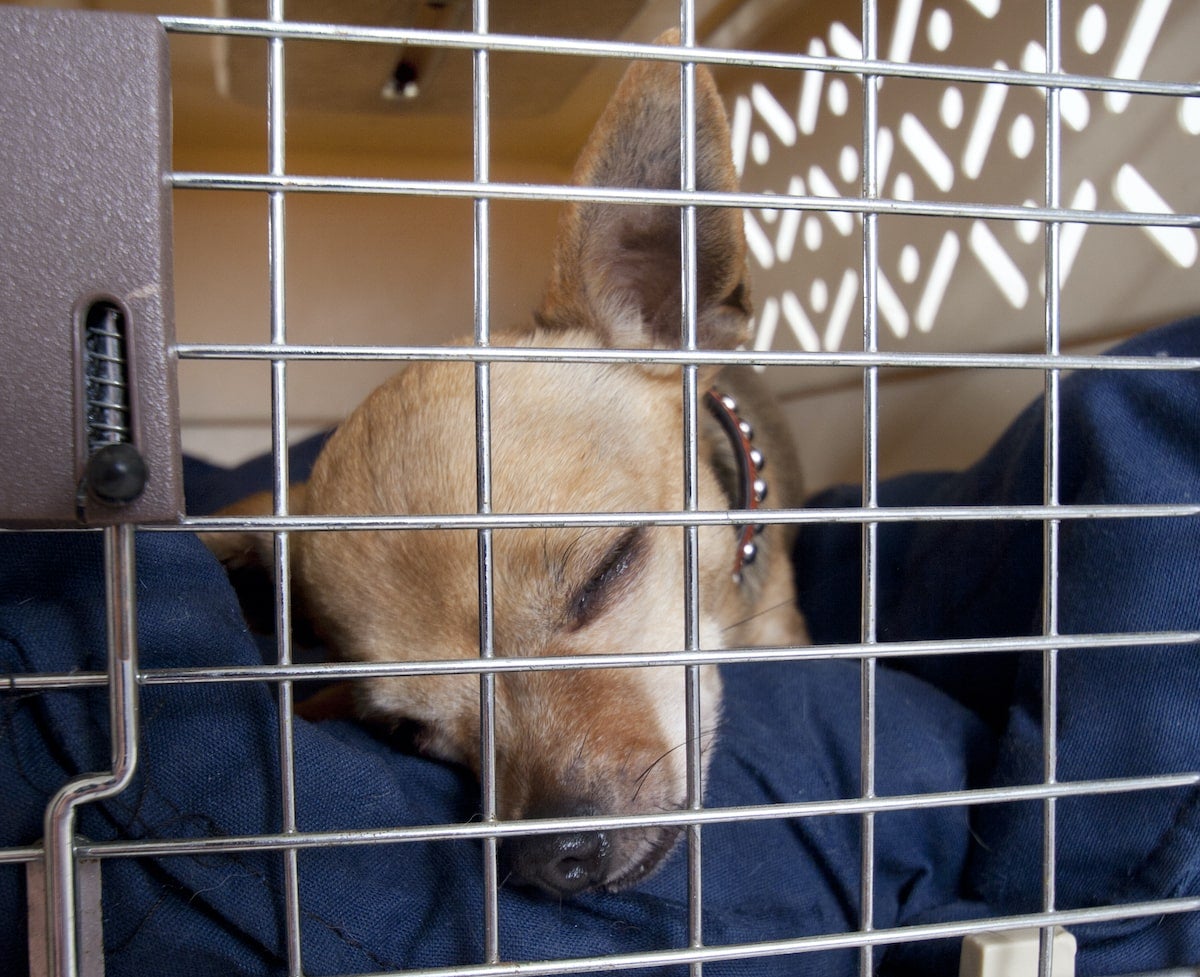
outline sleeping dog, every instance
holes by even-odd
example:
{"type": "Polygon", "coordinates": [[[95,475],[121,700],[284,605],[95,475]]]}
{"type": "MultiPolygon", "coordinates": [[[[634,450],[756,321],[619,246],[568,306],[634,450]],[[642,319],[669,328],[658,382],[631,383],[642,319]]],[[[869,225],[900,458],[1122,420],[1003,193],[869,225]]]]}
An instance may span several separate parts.
{"type": "MultiPolygon", "coordinates": [[[[659,512],[683,509],[684,422],[682,369],[660,363],[500,362],[491,365],[492,505],[494,513],[659,512]]],[[[686,801],[684,667],[660,667],[502,672],[495,681],[497,803],[501,819],[635,814],[680,809],[686,801]]],[[[642,525],[631,527],[497,529],[493,537],[495,653],[505,658],[671,651],[684,648],[685,574],[682,528],[642,525]]],[[[473,531],[311,531],[294,535],[294,590],[316,632],[342,659],[371,662],[478,658],[480,601],[477,538],[473,531]]],[[[291,512],[312,515],[476,513],[475,370],[470,362],[415,363],[373,391],[326,442],[307,482],[291,491],[291,512]]],[[[580,201],[565,207],[544,298],[527,329],[492,336],[495,347],[671,349],[681,347],[681,221],[677,207],[580,201]]],[[[794,601],[787,526],[755,526],[752,511],[745,526],[713,525],[699,529],[699,639],[702,648],[798,644],[806,639],[794,601]]],[[[702,366],[700,374],[698,498],[702,511],[798,505],[793,450],[749,370],[702,366]],[[770,459],[771,494],[765,499],[764,456],[770,459]]],[[[572,180],[579,186],[673,189],[680,187],[680,69],[672,62],[639,62],[629,69],[588,140],[572,180]]],[[[659,826],[512,838],[501,845],[510,878],[560,896],[629,886],[655,869],[671,849],[680,829],[659,826]]],[[[385,727],[413,729],[420,752],[480,771],[480,686],[474,674],[378,678],[356,683],[351,698],[358,718],[385,727]]],[[[749,338],[750,307],[742,213],[734,208],[697,209],[696,329],[701,348],[733,350],[749,338]]],[[[696,185],[699,190],[736,191],[726,116],[709,72],[696,68],[696,185]]],[[[213,532],[205,540],[232,572],[270,564],[270,535],[213,532]]],[[[721,681],[715,665],[700,668],[702,755],[706,770],[721,711],[721,681]]],[[[232,507],[241,515],[272,511],[268,494],[232,507]]]]}

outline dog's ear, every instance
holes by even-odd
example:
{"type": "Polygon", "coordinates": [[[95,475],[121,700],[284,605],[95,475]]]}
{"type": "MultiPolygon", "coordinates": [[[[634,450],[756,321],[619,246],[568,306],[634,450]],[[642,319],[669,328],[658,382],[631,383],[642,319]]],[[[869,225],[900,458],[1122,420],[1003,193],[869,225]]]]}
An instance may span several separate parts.
{"type": "MultiPolygon", "coordinates": [[[[598,332],[606,347],[679,348],[681,344],[681,210],[674,206],[573,201],[566,208],[557,239],[551,279],[536,319],[545,327],[585,328],[598,332]]],[[[595,127],[577,165],[572,182],[580,186],[675,190],[681,189],[681,68],[677,62],[641,61],[631,66],[595,127]]],[[[747,339],[750,312],[742,211],[736,207],[701,207],[697,209],[697,331],[701,347],[732,349],[747,339]]],[[[737,185],[725,112],[710,72],[700,64],[695,69],[696,189],[702,191],[736,191],[737,185]]],[[[667,32],[657,43],[678,44],[678,32],[667,32]]]]}

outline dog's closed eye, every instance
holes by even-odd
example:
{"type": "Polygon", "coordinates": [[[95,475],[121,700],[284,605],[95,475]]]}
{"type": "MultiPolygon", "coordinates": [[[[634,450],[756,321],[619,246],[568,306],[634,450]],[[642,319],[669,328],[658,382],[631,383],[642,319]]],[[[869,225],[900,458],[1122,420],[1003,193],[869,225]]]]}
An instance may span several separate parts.
{"type": "Polygon", "coordinates": [[[620,593],[637,562],[644,545],[645,533],[641,527],[634,527],[625,532],[594,566],[591,577],[572,594],[568,608],[567,620],[570,630],[578,630],[591,622],[603,612],[620,593]]]}

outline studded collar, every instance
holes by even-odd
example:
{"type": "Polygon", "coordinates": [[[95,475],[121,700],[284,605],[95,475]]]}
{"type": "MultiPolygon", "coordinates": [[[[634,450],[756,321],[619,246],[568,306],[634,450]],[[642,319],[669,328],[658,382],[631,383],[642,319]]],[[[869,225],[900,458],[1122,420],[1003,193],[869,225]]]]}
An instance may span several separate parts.
{"type": "MultiPolygon", "coordinates": [[[[753,511],[758,509],[767,496],[767,484],[761,474],[766,462],[761,450],[753,446],[754,431],[751,424],[739,415],[737,402],[731,396],[711,387],[704,395],[705,406],[718,422],[730,441],[737,468],[737,497],[733,501],[732,509],[753,511]]],[[[732,574],[735,581],[740,582],[744,567],[752,563],[757,555],[758,545],[754,538],[764,530],[762,524],[748,523],[740,528],[732,574]]]]}

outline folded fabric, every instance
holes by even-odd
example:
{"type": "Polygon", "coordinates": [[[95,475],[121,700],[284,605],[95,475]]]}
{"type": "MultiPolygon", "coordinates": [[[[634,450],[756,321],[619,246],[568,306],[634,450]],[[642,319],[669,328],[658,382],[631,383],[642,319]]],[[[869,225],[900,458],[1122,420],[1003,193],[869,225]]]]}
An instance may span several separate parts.
{"type": "MultiPolygon", "coordinates": [[[[1200,769],[1200,651],[1195,644],[1139,644],[1138,633],[1200,631],[1200,516],[1062,521],[1058,553],[1058,625],[1060,634],[1131,634],[1129,645],[1058,653],[1057,779],[1067,781],[1193,773],[1200,769]]],[[[881,641],[1042,634],[1043,524],[1017,521],[885,524],[879,528],[879,628],[881,641]]],[[[1080,371],[1061,382],[1061,502],[1065,504],[1200,504],[1200,382],[1193,371],[1080,371]]],[[[1200,895],[1200,791],[1195,786],[1064,799],[1057,804],[1057,907],[1069,909],[1200,895]]],[[[1042,783],[1042,655],[992,654],[911,660],[900,666],[952,694],[999,735],[996,762],[976,787],[1042,783]]],[[[1022,414],[983,459],[962,473],[897,478],[880,486],[883,506],[1042,504],[1045,407],[1040,400],[1022,414]]],[[[964,896],[980,903],[980,914],[1033,912],[1041,908],[1042,809],[1039,803],[985,805],[974,812],[964,896]]],[[[857,528],[828,524],[806,528],[797,547],[798,590],[817,642],[857,640],[860,544],[857,528]]],[[[1200,962],[1200,914],[1193,912],[1078,926],[1078,973],[1115,973],[1200,962]]],[[[1140,335],[1112,352],[1131,357],[1200,357],[1200,319],[1194,318],[1140,335]]],[[[823,493],[809,504],[828,507],[858,504],[859,488],[843,487],[823,493]]],[[[965,911],[950,904],[929,921],[965,911]]]]}
{"type": "MultiPolygon", "coordinates": [[[[142,756],[136,783],[116,799],[81,810],[79,831],[91,840],[241,836],[280,829],[276,703],[267,687],[243,684],[147,685],[142,697],[142,756]]],[[[299,858],[301,935],[306,973],[327,974],[463,963],[482,959],[481,847],[473,841],[344,846],[302,851],[299,858]]],[[[173,974],[282,973],[285,943],[282,860],[278,852],[104,860],[105,931],[108,975],[147,973],[169,961],[173,974]]],[[[848,662],[741,666],[727,670],[728,718],[722,747],[713,765],[709,801],[714,806],[850,797],[858,794],[858,669],[848,662]]],[[[859,818],[836,816],[713,827],[704,830],[705,937],[712,945],[843,930],[857,926],[859,818]]],[[[302,830],[349,830],[469,821],[476,810],[477,788],[461,771],[392,751],[352,724],[297,722],[295,749],[299,823],[302,830]]],[[[0,643],[6,672],[58,672],[103,668],[99,541],[93,535],[0,536],[0,643]]],[[[220,568],[190,535],[146,533],[138,539],[140,637],[144,668],[250,664],[261,660],[220,568]]],[[[565,904],[506,888],[501,891],[501,944],[505,959],[540,959],[682,947],[687,944],[685,858],[678,850],[663,871],[639,888],[616,895],[596,894],[565,904]]],[[[0,844],[35,843],[46,798],[71,774],[106,766],[107,722],[103,692],[91,690],[5,698],[0,773],[6,799],[0,819],[0,844]]],[[[894,793],[961,787],[983,727],[963,708],[911,676],[896,674],[881,685],[880,788],[894,793]]],[[[905,912],[937,904],[961,871],[967,827],[961,812],[946,810],[887,815],[878,819],[877,925],[891,925],[905,912]]],[[[854,953],[715,965],[715,973],[853,973],[854,953]]],[[[9,919],[23,920],[20,873],[10,865],[0,876],[0,905],[9,919]]],[[[22,971],[25,933],[19,924],[0,932],[0,957],[7,973],[22,971]]]]}
{"type": "MultiPolygon", "coordinates": [[[[279,715],[268,682],[152,684],[143,688],[139,773],[127,792],[80,811],[79,832],[93,841],[238,837],[280,830],[279,715]]],[[[303,849],[298,855],[300,937],[304,970],[313,976],[479,962],[483,954],[482,849],[476,841],[364,842],[303,849]]],[[[283,855],[261,851],[103,858],[106,974],[277,974],[287,969],[283,855]]],[[[988,655],[924,659],[878,670],[877,792],[910,794],[1042,781],[1040,656],[988,655]]],[[[705,801],[712,808],[859,797],[861,671],[854,661],[818,661],[725,666],[726,715],[705,801]]],[[[706,825],[702,832],[704,942],[720,946],[853,931],[860,926],[861,818],[854,813],[706,825]]],[[[1041,805],[1026,803],[887,812],[875,816],[875,928],[1040,909],[1041,805]]],[[[1040,633],[1041,524],[1012,521],[881,526],[880,639],[1040,633]]],[[[1146,646],[1064,652],[1059,655],[1059,779],[1194,772],[1200,744],[1196,645],[1146,646]]],[[[1193,374],[1083,372],[1063,384],[1063,501],[1196,501],[1200,486],[1200,397],[1193,374]]],[[[1065,521],[1061,538],[1060,629],[1066,633],[1196,629],[1200,519],[1065,521]]],[[[1059,801],[1059,904],[1080,906],[1198,894],[1200,853],[1197,789],[1189,787],[1059,801]]],[[[395,751],[352,723],[295,722],[296,813],[302,832],[466,823],[477,813],[477,786],[463,771],[395,751]]],[[[103,670],[104,634],[100,541],[95,534],[1,534],[0,539],[0,653],[6,673],[103,670]]],[[[517,962],[687,947],[686,855],[681,845],[658,874],[630,891],[557,902],[502,885],[499,904],[501,958],[517,962]]],[[[256,664],[264,660],[218,563],[187,533],[138,533],[138,620],[142,668],[256,664]]],[[[37,843],[45,802],[72,774],[108,767],[108,714],[103,689],[0,696],[0,848],[37,843]]],[[[1041,409],[1036,406],[973,468],[962,474],[906,478],[883,486],[885,505],[1041,502],[1041,409]]],[[[806,529],[796,549],[800,596],[818,642],[858,638],[858,528],[830,524],[806,529]]],[[[1190,963],[1200,959],[1200,922],[1194,912],[1079,927],[1081,974],[1190,963]]],[[[842,949],[720,961],[705,966],[711,974],[856,974],[859,953],[842,949]]],[[[269,483],[269,461],[229,472],[193,462],[187,468],[190,512],[202,512],[269,483]]],[[[0,913],[17,924],[0,929],[0,970],[21,974],[26,966],[23,867],[0,864],[0,913]]],[[[949,942],[899,944],[875,954],[881,973],[955,974],[957,946],[949,942]]],[[[1145,336],[1129,352],[1200,356],[1200,321],[1145,336]]],[[[816,504],[855,504],[856,490],[834,490],[816,504]]],[[[319,445],[296,449],[292,472],[302,474],[319,445]]],[[[663,964],[634,972],[677,975],[687,968],[663,964]]]]}

